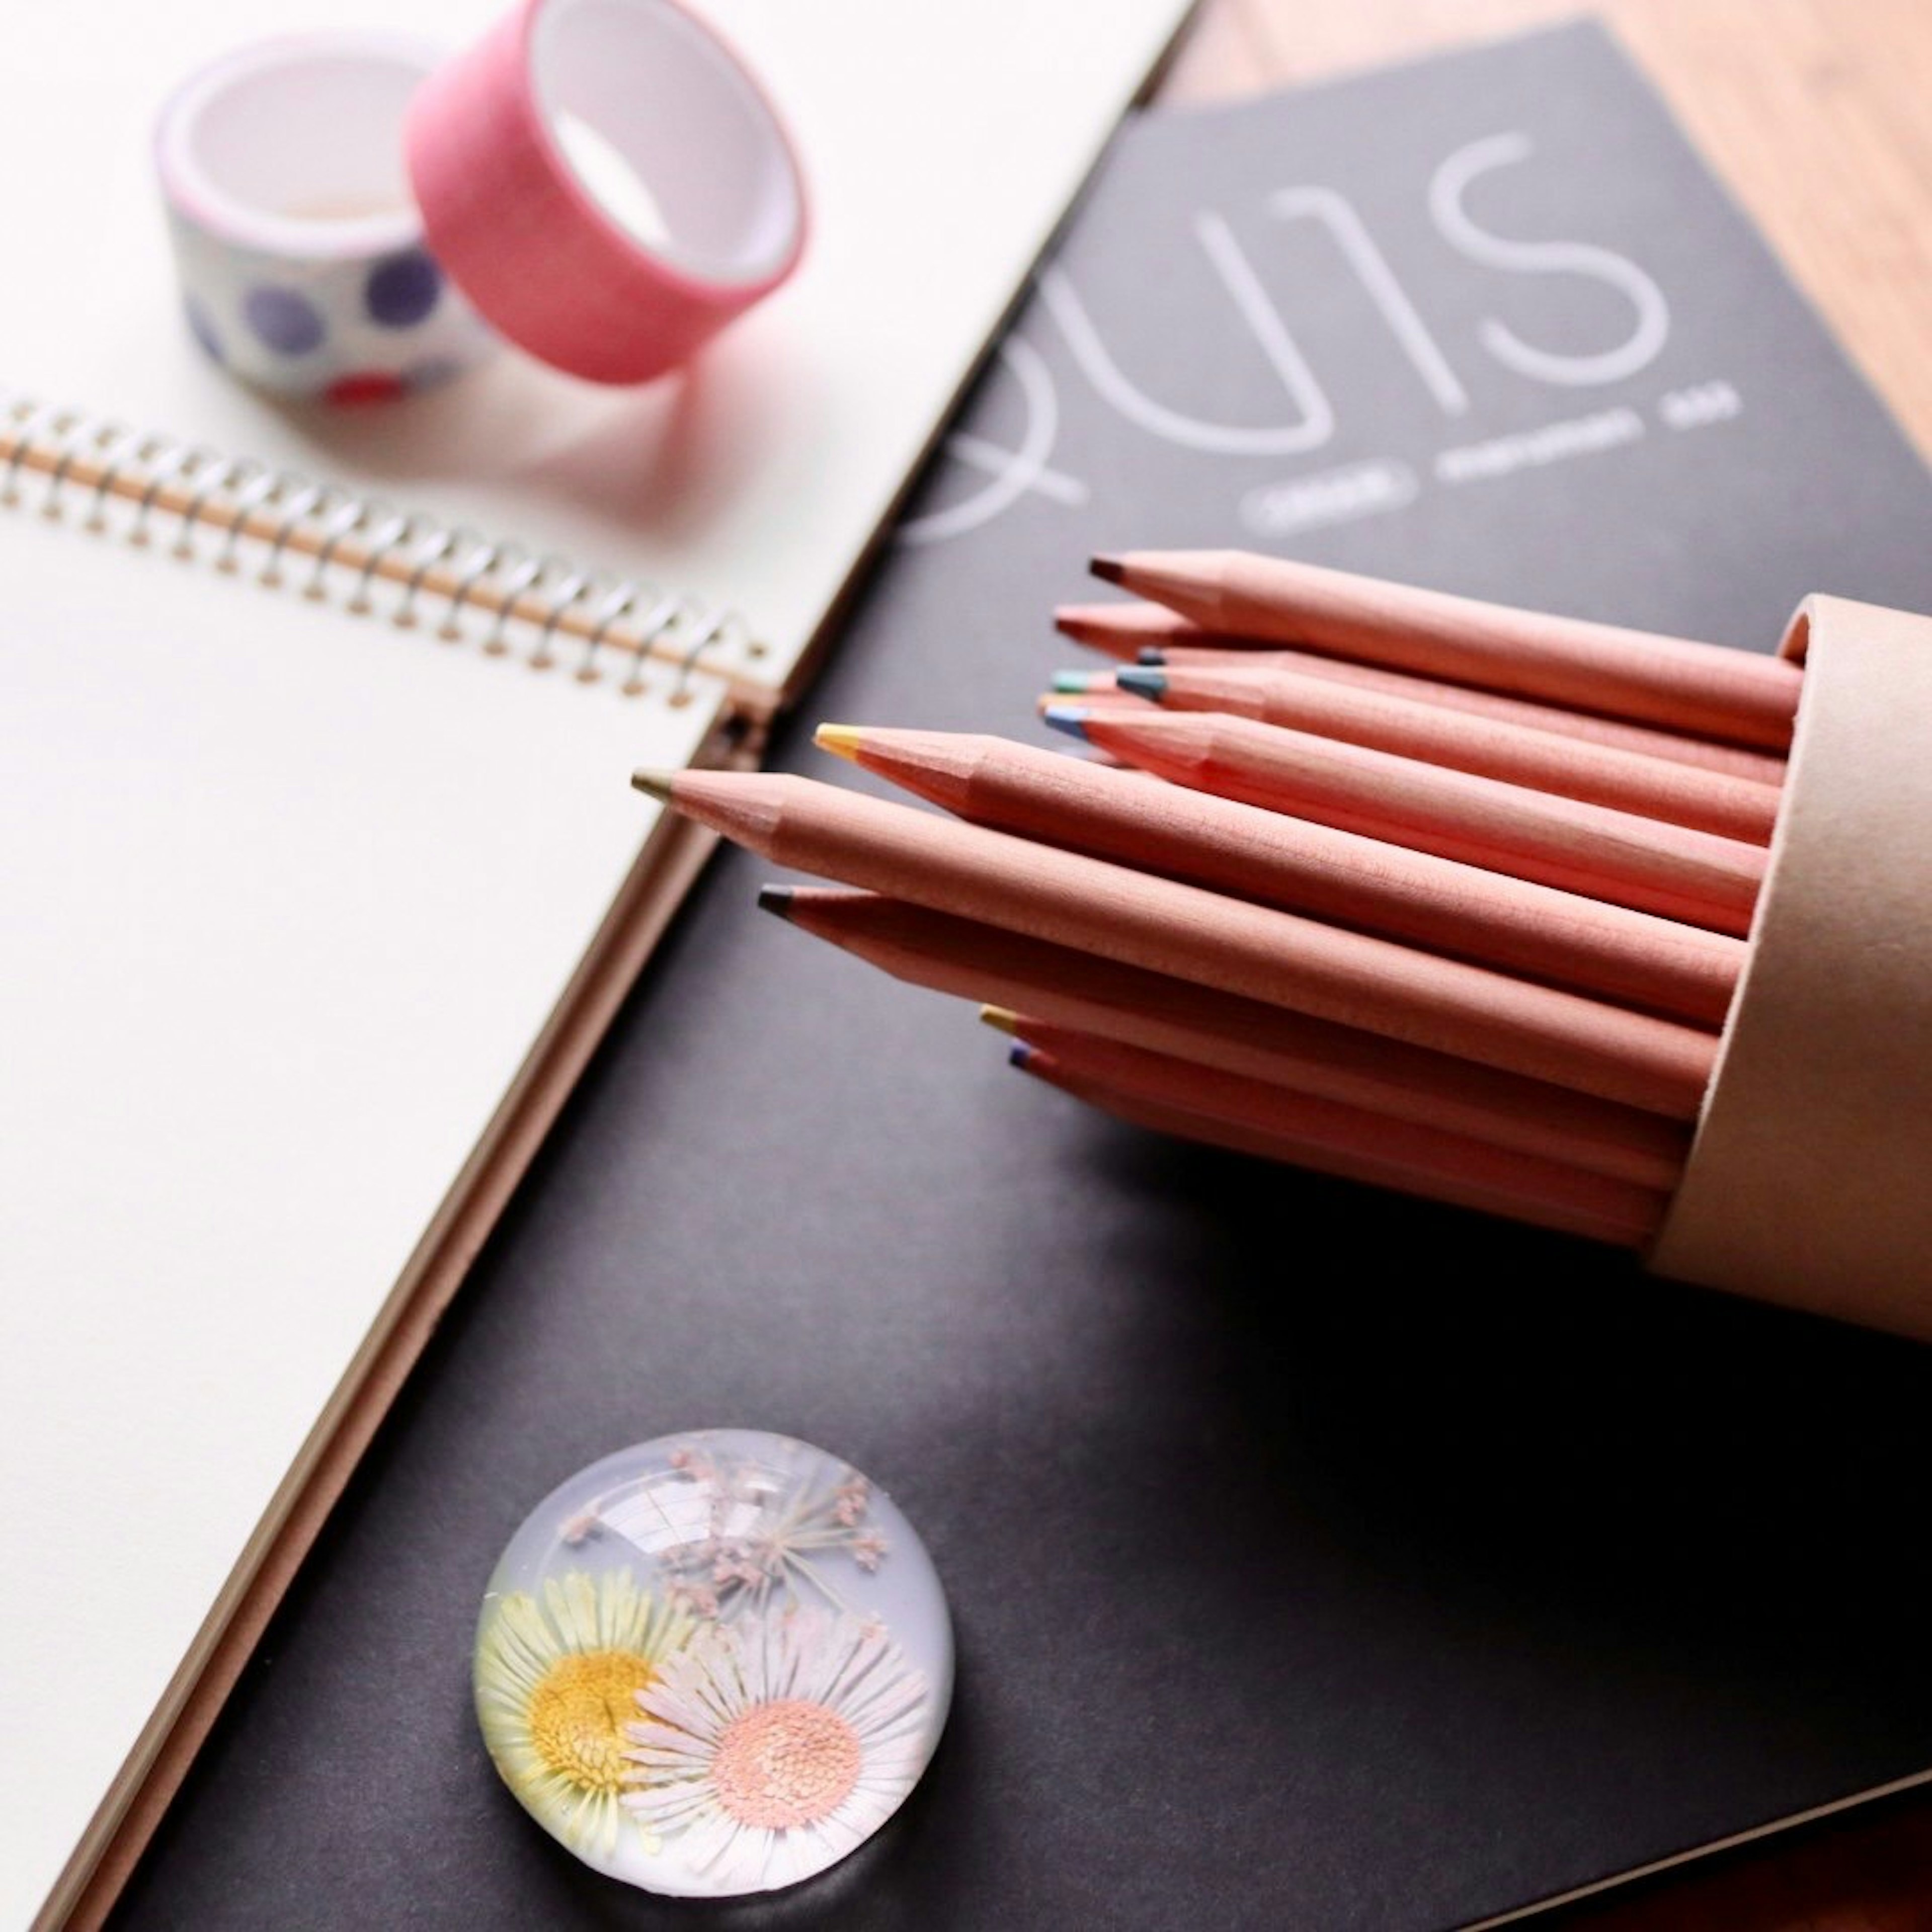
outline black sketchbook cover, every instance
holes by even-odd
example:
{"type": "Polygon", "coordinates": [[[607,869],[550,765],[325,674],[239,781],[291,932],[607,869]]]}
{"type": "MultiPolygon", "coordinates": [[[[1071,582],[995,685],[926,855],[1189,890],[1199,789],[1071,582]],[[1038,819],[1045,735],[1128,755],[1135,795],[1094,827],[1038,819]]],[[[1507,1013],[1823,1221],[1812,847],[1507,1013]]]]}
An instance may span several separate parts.
{"type": "MultiPolygon", "coordinates": [[[[753,910],[762,867],[734,854],[715,866],[650,970],[296,1592],[122,1909],[126,1928],[528,1927],[1342,1928],[1407,1932],[1488,1918],[1932,1768],[1932,1582],[1923,1511],[1932,1462],[1932,1353],[1645,1278],[1624,1256],[1173,1144],[1108,1122],[1014,1076],[968,1010],[897,986],[753,910]],[[851,1864],[792,1894],[710,1912],[622,1892],[573,1864],[497,1786],[470,1713],[468,1660],[478,1595],[501,1544],[533,1502],[575,1468],[632,1440],[714,1424],[784,1430],[847,1456],[888,1486],[922,1528],[952,1594],[961,1670],[949,1738],[906,1813],[851,1864]]],[[[1765,650],[1807,590],[1932,608],[1932,494],[1922,467],[1624,59],[1594,28],[1572,28],[1226,110],[1150,116],[1127,130],[860,605],[811,715],[1032,735],[1030,698],[1072,650],[1046,628],[1092,548],[1233,544],[1765,650]]],[[[809,750],[801,719],[778,760],[849,780],[809,750]]]]}

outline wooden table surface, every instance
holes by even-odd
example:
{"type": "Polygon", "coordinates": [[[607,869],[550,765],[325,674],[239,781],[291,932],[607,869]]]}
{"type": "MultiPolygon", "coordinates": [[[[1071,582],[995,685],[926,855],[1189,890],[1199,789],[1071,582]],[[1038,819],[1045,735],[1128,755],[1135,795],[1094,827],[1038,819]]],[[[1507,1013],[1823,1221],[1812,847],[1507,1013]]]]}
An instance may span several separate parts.
{"type": "MultiPolygon", "coordinates": [[[[1602,0],[1595,6],[1645,68],[1714,169],[1725,179],[1921,448],[1932,457],[1932,0],[1602,0]]],[[[1571,1932],[1932,1932],[1932,1795],[1908,1796],[1681,1868],[1540,1922],[1571,1932]]],[[[1238,95],[1440,46],[1492,37],[1582,11],[1575,0],[1203,0],[1202,11],[1166,84],[1165,98],[1202,100],[1238,95]]]]}

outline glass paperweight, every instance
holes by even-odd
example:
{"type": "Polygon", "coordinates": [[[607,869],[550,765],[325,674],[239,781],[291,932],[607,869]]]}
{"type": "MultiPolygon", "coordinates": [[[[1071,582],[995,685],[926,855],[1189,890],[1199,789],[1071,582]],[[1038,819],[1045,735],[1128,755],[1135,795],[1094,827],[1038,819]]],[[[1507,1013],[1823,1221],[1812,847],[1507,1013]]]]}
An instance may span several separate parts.
{"type": "Polygon", "coordinates": [[[863,1474],[808,1444],[762,1432],[729,1429],[661,1438],[611,1455],[572,1478],[542,1502],[512,1538],[488,1586],[473,1666],[476,1708],[489,1755],[511,1791],[544,1828],[597,1870],[658,1894],[716,1898],[776,1889],[810,1878],[843,1858],[884,1826],[914,1786],[938,1742],[950,1700],[953,1646],[944,1592],[926,1551],[902,1514],[863,1474]]]}

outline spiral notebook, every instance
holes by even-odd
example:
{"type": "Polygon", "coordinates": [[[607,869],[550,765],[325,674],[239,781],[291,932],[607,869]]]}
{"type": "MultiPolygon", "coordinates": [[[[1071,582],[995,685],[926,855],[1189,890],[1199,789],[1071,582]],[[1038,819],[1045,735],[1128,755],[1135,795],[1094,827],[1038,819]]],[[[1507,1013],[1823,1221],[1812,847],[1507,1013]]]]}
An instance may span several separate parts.
{"type": "MultiPolygon", "coordinates": [[[[167,82],[246,36],[307,23],[292,8],[194,0],[121,13],[109,38],[76,16],[37,14],[15,47],[34,74],[0,121],[0,186],[18,278],[0,326],[0,680],[12,741],[0,782],[8,879],[0,966],[0,1108],[10,1152],[0,1221],[8,1346],[0,1352],[0,1487],[17,1557],[0,1590],[8,1725],[0,1756],[0,1924],[99,1920],[322,1519],[704,854],[627,787],[634,766],[755,758],[766,722],[802,678],[878,530],[1114,122],[1180,22],[1181,0],[980,0],[908,10],[876,0],[709,4],[784,104],[815,190],[814,246],[800,277],[686,374],[632,394],[590,389],[516,357],[387,413],[290,412],[230,382],[181,327],[144,131],[167,82]]],[[[416,0],[406,25],[460,43],[502,10],[494,0],[416,0]]],[[[398,24],[352,4],[331,24],[398,24]]]]}

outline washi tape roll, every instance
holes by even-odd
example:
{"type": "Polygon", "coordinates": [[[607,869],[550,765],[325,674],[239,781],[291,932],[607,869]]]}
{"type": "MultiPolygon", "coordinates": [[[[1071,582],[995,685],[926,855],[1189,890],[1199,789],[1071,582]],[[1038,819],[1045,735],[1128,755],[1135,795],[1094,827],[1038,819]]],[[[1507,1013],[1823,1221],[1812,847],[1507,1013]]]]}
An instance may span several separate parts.
{"type": "Polygon", "coordinates": [[[754,80],[717,35],[672,0],[526,0],[475,46],[452,60],[407,38],[349,32],[280,40],[240,51],[191,77],[165,105],[156,151],[190,327],[208,352],[246,380],[278,392],[355,401],[405,392],[476,363],[500,335],[562,370],[603,383],[639,383],[676,366],[788,277],[800,258],[807,229],[804,185],[790,140],[754,80]]]}
{"type": "Polygon", "coordinates": [[[670,0],[527,0],[469,52],[439,70],[412,103],[406,134],[410,173],[434,250],[498,328],[532,354],[598,382],[638,382],[679,363],[790,275],[804,247],[807,218],[802,176],[782,125],[745,66],[713,32],[670,0]]]}
{"type": "Polygon", "coordinates": [[[380,399],[438,382],[494,352],[497,342],[427,250],[404,158],[403,123],[409,103],[441,57],[441,50],[406,38],[377,33],[334,33],[274,40],[239,50],[194,74],[164,104],[156,132],[155,154],[190,328],[206,352],[238,376],[274,392],[350,402],[380,399]]]}

